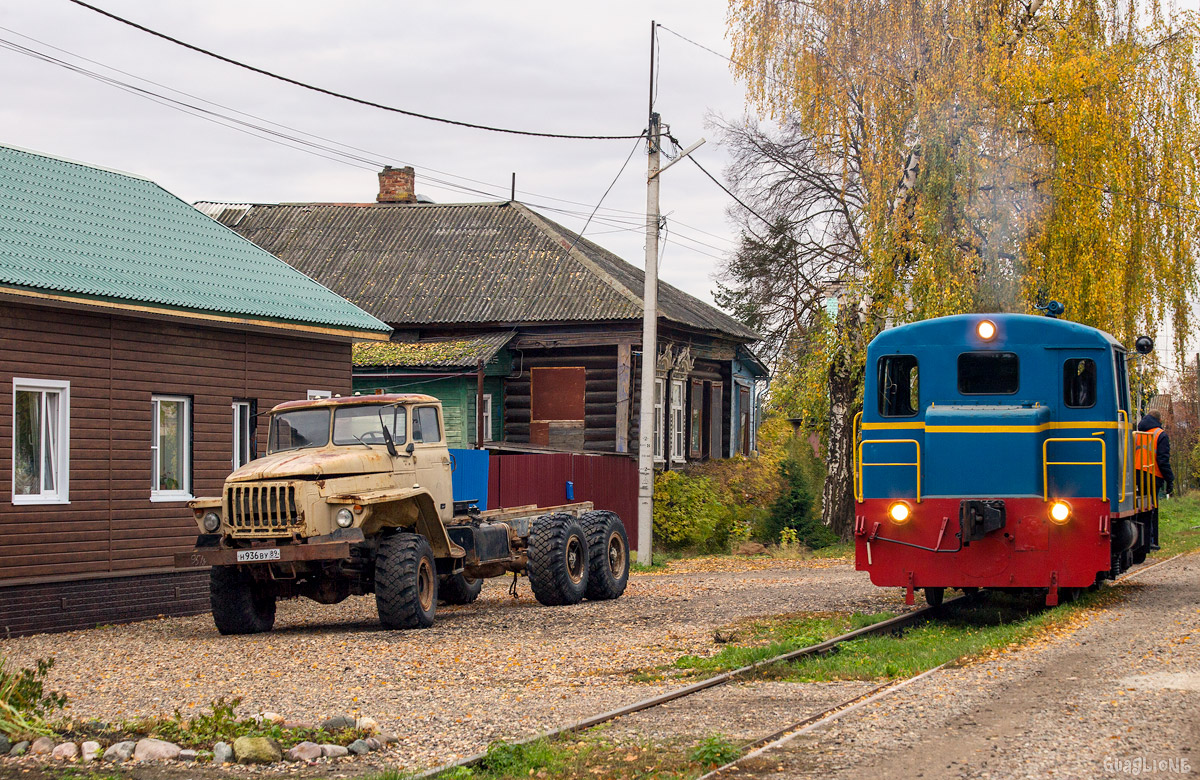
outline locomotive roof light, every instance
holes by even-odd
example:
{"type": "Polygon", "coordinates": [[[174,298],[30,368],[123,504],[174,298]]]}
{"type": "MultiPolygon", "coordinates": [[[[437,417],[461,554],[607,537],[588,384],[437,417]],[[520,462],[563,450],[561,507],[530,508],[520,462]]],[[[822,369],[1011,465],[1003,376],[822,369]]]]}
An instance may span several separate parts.
{"type": "Polygon", "coordinates": [[[983,320],[978,323],[976,330],[978,337],[985,341],[990,341],[996,336],[996,326],[991,320],[983,320]]]}
{"type": "Polygon", "coordinates": [[[902,501],[898,501],[891,504],[888,511],[889,516],[895,524],[901,525],[907,522],[911,516],[911,509],[907,503],[902,501]]]}
{"type": "Polygon", "coordinates": [[[1065,525],[1071,516],[1071,507],[1065,501],[1057,500],[1050,505],[1049,512],[1049,519],[1054,523],[1058,525],[1065,525]]]}

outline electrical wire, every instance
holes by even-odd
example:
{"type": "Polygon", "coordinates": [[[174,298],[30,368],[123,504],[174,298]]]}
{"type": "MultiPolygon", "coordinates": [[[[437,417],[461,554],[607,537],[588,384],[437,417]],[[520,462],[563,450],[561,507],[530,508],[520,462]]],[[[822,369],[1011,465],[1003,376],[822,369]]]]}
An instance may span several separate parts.
{"type": "Polygon", "coordinates": [[[332,97],[366,106],[425,120],[473,129],[523,136],[575,140],[622,140],[639,139],[642,135],[588,135],[564,134],[519,130],[449,119],[407,110],[323,88],[285,76],[233,59],[150,28],[80,0],[68,0],[75,4],[143,32],[220,61],[299,87],[332,97]]]}

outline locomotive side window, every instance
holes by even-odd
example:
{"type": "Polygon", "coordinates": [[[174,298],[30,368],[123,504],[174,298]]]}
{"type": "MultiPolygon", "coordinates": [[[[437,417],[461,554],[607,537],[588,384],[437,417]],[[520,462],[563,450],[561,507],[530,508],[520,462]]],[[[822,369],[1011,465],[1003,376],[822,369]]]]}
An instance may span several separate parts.
{"type": "Polygon", "coordinates": [[[1089,408],[1094,406],[1096,402],[1096,390],[1097,378],[1095,361],[1088,358],[1069,359],[1064,362],[1063,375],[1064,402],[1067,407],[1076,408],[1089,408]]]}
{"type": "Polygon", "coordinates": [[[878,402],[879,414],[884,417],[908,417],[917,415],[918,389],[918,366],[915,356],[907,355],[888,355],[880,358],[878,362],[878,402]]]}
{"type": "Polygon", "coordinates": [[[1009,352],[970,352],[960,354],[958,358],[958,390],[962,395],[1016,394],[1019,384],[1019,363],[1017,354],[1009,352]]]}

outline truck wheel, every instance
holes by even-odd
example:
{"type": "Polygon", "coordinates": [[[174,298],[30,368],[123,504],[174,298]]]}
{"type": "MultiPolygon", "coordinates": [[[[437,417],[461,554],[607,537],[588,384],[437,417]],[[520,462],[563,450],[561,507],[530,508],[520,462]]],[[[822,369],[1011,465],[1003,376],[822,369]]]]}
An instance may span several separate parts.
{"type": "Polygon", "coordinates": [[[439,598],[445,603],[455,605],[462,605],[469,604],[475,601],[479,595],[483,586],[483,580],[466,577],[462,571],[452,575],[446,575],[439,578],[439,598]]]}
{"type": "Polygon", "coordinates": [[[378,613],[382,626],[391,629],[425,628],[433,625],[436,608],[438,583],[432,550],[424,537],[409,533],[396,533],[383,537],[380,541],[375,564],[375,590],[378,613]]]}
{"type": "Polygon", "coordinates": [[[542,515],[534,523],[529,537],[527,573],[535,597],[542,605],[551,606],[577,604],[584,598],[588,582],[588,550],[587,537],[578,521],[572,515],[560,514],[542,515]]]}
{"type": "Polygon", "coordinates": [[[586,597],[591,600],[609,600],[618,598],[624,591],[627,585],[629,572],[629,546],[626,532],[620,519],[615,513],[607,511],[592,511],[582,515],[580,521],[588,539],[589,570],[586,597]]]}
{"type": "Polygon", "coordinates": [[[219,632],[223,635],[249,634],[267,632],[272,629],[276,613],[275,595],[256,585],[249,571],[242,567],[234,566],[212,566],[210,573],[210,600],[213,618],[219,632]]]}

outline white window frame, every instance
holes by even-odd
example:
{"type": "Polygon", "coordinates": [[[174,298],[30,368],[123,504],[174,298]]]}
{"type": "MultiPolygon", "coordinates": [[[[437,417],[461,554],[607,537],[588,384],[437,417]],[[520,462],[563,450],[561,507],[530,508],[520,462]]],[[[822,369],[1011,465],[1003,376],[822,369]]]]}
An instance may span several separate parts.
{"type": "Polygon", "coordinates": [[[254,425],[251,417],[252,409],[250,401],[232,401],[233,449],[231,464],[232,469],[236,470],[250,461],[253,457],[253,442],[251,438],[254,425]],[[241,462],[240,454],[244,442],[247,458],[245,462],[241,462]],[[245,409],[246,425],[243,431],[242,418],[242,409],[245,409]]]}
{"type": "Polygon", "coordinates": [[[485,394],[482,396],[483,402],[483,434],[482,441],[487,442],[493,441],[492,430],[492,394],[485,394]]]}
{"type": "Polygon", "coordinates": [[[307,389],[306,400],[315,400],[328,399],[332,397],[331,391],[325,390],[307,389]]]}
{"type": "Polygon", "coordinates": [[[666,392],[665,377],[655,377],[654,409],[653,456],[655,462],[665,462],[664,453],[664,445],[665,407],[664,403],[666,392]]]}
{"type": "Polygon", "coordinates": [[[671,441],[671,459],[673,463],[686,463],[686,416],[685,403],[686,395],[685,380],[672,378],[670,385],[671,441]]]}
{"type": "MultiPolygon", "coordinates": [[[[70,381],[26,378],[13,378],[13,396],[12,473],[11,496],[13,505],[69,504],[69,459],[70,381]],[[59,399],[57,441],[58,459],[55,470],[56,490],[18,495],[16,491],[16,472],[17,452],[16,429],[16,395],[18,391],[41,393],[39,421],[44,426],[46,402],[46,394],[57,394],[59,399]]],[[[39,459],[44,457],[41,447],[45,441],[44,428],[39,431],[39,459]]]]}
{"type": "Polygon", "coordinates": [[[155,502],[172,502],[185,501],[194,498],[191,492],[192,486],[192,399],[186,396],[157,395],[152,395],[151,480],[150,501],[155,502]],[[184,416],[182,428],[184,438],[180,468],[183,483],[178,490],[160,490],[156,488],[159,476],[159,421],[160,417],[159,404],[165,402],[183,403],[184,416]]]}

